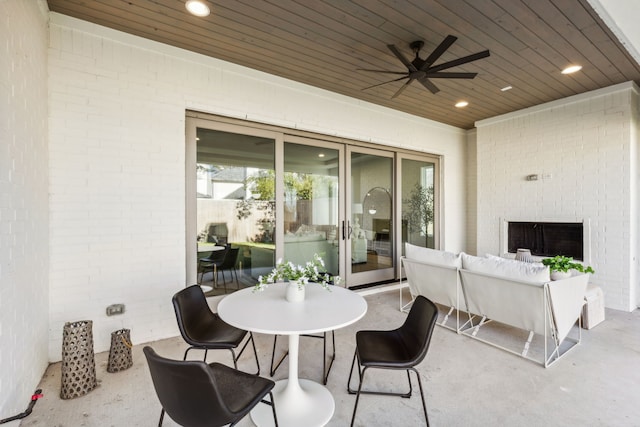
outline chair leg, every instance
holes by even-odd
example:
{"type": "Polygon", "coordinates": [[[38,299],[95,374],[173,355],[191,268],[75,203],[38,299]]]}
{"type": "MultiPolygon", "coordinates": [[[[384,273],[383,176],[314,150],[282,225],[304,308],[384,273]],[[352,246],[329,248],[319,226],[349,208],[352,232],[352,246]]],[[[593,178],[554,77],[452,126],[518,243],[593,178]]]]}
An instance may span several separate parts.
{"type": "Polygon", "coordinates": [[[328,381],[328,377],[335,359],[335,335],[333,330],[331,331],[332,345],[333,349],[328,369],[325,370],[326,362],[326,351],[327,343],[326,345],[327,338],[326,334],[328,333],[324,332],[323,341],[323,384],[326,385],[328,381]]]}
{"type": "Polygon", "coordinates": [[[250,338],[252,342],[252,346],[254,351],[254,355],[256,362],[257,367],[257,371],[256,375],[260,375],[260,367],[257,352],[254,339],[252,333],[250,333],[250,338]]]}
{"type": "Polygon", "coordinates": [[[237,275],[237,271],[235,267],[234,266],[233,271],[235,274],[235,279],[237,287],[237,290],[239,290],[239,283],[237,275]]]}
{"type": "Polygon", "coordinates": [[[403,393],[382,392],[374,391],[366,391],[362,390],[365,374],[368,367],[362,368],[358,358],[358,364],[359,382],[357,390],[352,389],[350,386],[352,376],[357,357],[357,349],[355,350],[347,384],[347,390],[349,394],[356,394],[356,399],[352,416],[351,427],[354,425],[357,408],[361,394],[371,394],[395,396],[406,398],[411,397],[412,391],[412,386],[409,369],[410,370],[414,371],[417,377],[420,391],[425,419],[428,427],[429,427],[429,422],[422,384],[418,371],[414,368],[410,368],[406,369],[409,382],[409,393],[403,393]]]}
{"type": "Polygon", "coordinates": [[[275,424],[275,427],[278,427],[278,422],[276,412],[275,403],[272,392],[269,392],[271,402],[270,404],[272,408],[273,415],[275,424]]]}
{"type": "MultiPolygon", "coordinates": [[[[410,398],[412,393],[412,385],[411,380],[408,369],[404,369],[407,373],[408,378],[409,382],[409,391],[405,393],[399,392],[389,392],[375,391],[361,390],[359,386],[359,391],[354,390],[350,386],[354,366],[356,361],[357,355],[357,349],[355,350],[352,362],[351,368],[348,380],[347,389],[349,394],[354,394],[358,393],[365,394],[373,394],[380,395],[397,396],[406,398],[410,398]]],[[[360,385],[361,385],[363,381],[364,371],[369,367],[362,368],[359,360],[358,358],[358,369],[360,385]]],[[[380,367],[378,369],[384,369],[386,368],[380,367]]],[[[372,366],[370,367],[376,368],[376,366],[372,366]]]]}
{"type": "Polygon", "coordinates": [[[255,341],[253,337],[252,332],[249,332],[249,338],[248,338],[240,351],[236,357],[233,349],[230,349],[233,358],[234,366],[237,370],[237,361],[244,351],[249,343],[250,342],[251,342],[253,349],[257,367],[257,371],[255,375],[259,375],[260,373],[260,368],[255,341]]]}
{"type": "Polygon", "coordinates": [[[188,347],[185,351],[183,358],[183,360],[186,360],[188,352],[192,349],[194,348],[192,347],[188,347]]]}
{"type": "MultiPolygon", "coordinates": [[[[356,413],[360,395],[365,372],[366,372],[367,368],[366,366],[363,370],[362,370],[358,388],[356,395],[356,399],[352,416],[352,418],[350,426],[353,427],[355,420],[356,413]]],[[[360,368],[359,371],[360,373],[360,368]]]]}
{"type": "Polygon", "coordinates": [[[162,427],[164,417],[165,413],[165,412],[164,408],[162,408],[159,420],[158,427],[162,427]]]}
{"type": "Polygon", "coordinates": [[[227,293],[226,280],[225,274],[224,272],[224,268],[221,272],[223,277],[223,283],[224,291],[225,295],[227,293]]]}
{"type": "MultiPolygon", "coordinates": [[[[335,359],[335,336],[334,331],[331,331],[332,345],[332,353],[328,368],[326,363],[327,355],[327,333],[323,332],[323,336],[307,335],[301,335],[306,337],[319,338],[323,340],[323,363],[322,380],[324,385],[326,385],[328,381],[328,377],[335,359]]],[[[278,335],[274,335],[274,342],[272,350],[272,354],[270,368],[270,376],[273,377],[275,373],[284,360],[285,360],[289,353],[287,350],[274,367],[275,355],[277,344],[277,339],[278,335]]]]}
{"type": "Polygon", "coordinates": [[[200,278],[198,281],[198,285],[201,285],[202,283],[204,272],[205,271],[204,267],[202,267],[200,262],[198,262],[197,271],[200,272],[200,278]]]}
{"type": "MultiPolygon", "coordinates": [[[[425,417],[427,427],[429,427],[430,426],[428,417],[426,405],[424,392],[421,381],[420,375],[418,371],[414,368],[409,368],[413,371],[414,371],[417,377],[419,386],[420,393],[422,401],[423,409],[425,417]]],[[[409,373],[409,370],[407,370],[407,373],[409,373]]]]}
{"type": "Polygon", "coordinates": [[[229,349],[232,355],[233,365],[234,363],[234,369],[238,370],[237,365],[237,361],[240,356],[242,352],[242,351],[236,356],[234,351],[233,349],[229,349]]]}
{"type": "MultiPolygon", "coordinates": [[[[357,355],[357,349],[354,353],[354,354],[351,367],[347,385],[347,389],[349,394],[356,394],[356,390],[351,389],[350,386],[353,370],[355,363],[357,355]]],[[[360,380],[361,383],[362,376],[359,367],[358,368],[358,369],[360,380]]]]}
{"type": "Polygon", "coordinates": [[[270,376],[273,377],[275,373],[281,364],[289,354],[287,350],[285,353],[280,359],[277,363],[275,367],[274,368],[275,349],[276,351],[277,339],[278,335],[274,335],[274,341],[273,345],[271,362],[270,367],[270,376]]]}

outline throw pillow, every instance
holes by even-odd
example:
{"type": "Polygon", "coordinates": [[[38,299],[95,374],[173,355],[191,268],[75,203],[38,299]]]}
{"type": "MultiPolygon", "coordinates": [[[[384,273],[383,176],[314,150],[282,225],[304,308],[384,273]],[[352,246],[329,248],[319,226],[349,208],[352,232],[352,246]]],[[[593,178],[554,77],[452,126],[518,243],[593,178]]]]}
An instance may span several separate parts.
{"type": "Polygon", "coordinates": [[[485,258],[470,255],[463,253],[461,254],[462,262],[462,268],[472,271],[508,278],[530,282],[544,283],[550,280],[549,268],[539,263],[527,263],[493,256],[485,258]]]}
{"type": "Polygon", "coordinates": [[[461,260],[460,255],[450,252],[432,249],[406,243],[405,244],[405,254],[407,258],[431,264],[461,268],[461,260]]]}

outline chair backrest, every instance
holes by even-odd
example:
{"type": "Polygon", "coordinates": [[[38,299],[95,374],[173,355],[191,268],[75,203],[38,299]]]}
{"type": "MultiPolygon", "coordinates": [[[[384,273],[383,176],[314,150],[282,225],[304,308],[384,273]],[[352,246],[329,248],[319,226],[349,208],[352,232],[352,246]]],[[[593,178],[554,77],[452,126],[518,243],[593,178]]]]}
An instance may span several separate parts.
{"type": "Polygon", "coordinates": [[[438,312],[436,305],[431,301],[420,294],[414,301],[404,323],[398,331],[408,351],[409,357],[407,364],[415,365],[421,362],[425,357],[430,344],[433,331],[437,320],[438,312]]]}
{"type": "Polygon", "coordinates": [[[198,345],[192,337],[199,336],[203,336],[202,329],[210,328],[217,319],[216,315],[211,311],[201,287],[197,285],[192,285],[178,292],[172,297],[172,301],[174,308],[179,329],[184,340],[191,345],[198,345]]]}
{"type": "Polygon", "coordinates": [[[200,259],[203,260],[201,261],[215,263],[219,265],[223,262],[229,250],[229,247],[225,246],[224,249],[221,249],[213,251],[211,253],[208,257],[200,259]]]}
{"type": "Polygon", "coordinates": [[[146,357],[156,393],[162,406],[169,416],[177,423],[183,426],[194,426],[226,425],[234,420],[234,416],[221,399],[219,390],[216,381],[207,364],[201,361],[183,361],[167,359],[158,355],[151,347],[145,346],[143,350],[146,357]]]}
{"type": "Polygon", "coordinates": [[[239,248],[230,248],[226,253],[224,260],[222,263],[219,268],[222,269],[230,269],[235,267],[237,262],[237,260],[239,253],[239,248]]]}

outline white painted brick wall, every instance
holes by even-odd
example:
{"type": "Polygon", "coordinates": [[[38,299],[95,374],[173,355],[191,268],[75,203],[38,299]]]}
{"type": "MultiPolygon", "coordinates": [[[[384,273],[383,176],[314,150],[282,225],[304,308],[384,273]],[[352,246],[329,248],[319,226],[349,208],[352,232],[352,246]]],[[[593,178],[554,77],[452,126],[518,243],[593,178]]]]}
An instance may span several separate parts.
{"type": "Polygon", "coordinates": [[[499,252],[500,219],[557,220],[583,218],[591,220],[591,262],[596,272],[591,281],[603,288],[607,307],[624,310],[633,310],[637,305],[636,291],[637,285],[637,235],[637,226],[631,227],[632,222],[637,225],[637,171],[636,156],[637,136],[632,133],[633,125],[632,105],[637,103],[637,88],[629,83],[566,99],[477,123],[478,205],[477,247],[480,254],[499,252]],[[552,174],[552,179],[525,181],[528,174],[552,174]]]}
{"type": "Polygon", "coordinates": [[[24,411],[48,364],[48,260],[49,256],[48,219],[47,90],[47,67],[48,13],[45,2],[17,0],[0,0],[0,115],[0,420],[24,411]]]}
{"type": "Polygon", "coordinates": [[[96,351],[108,350],[110,333],[121,327],[130,328],[134,344],[178,334],[170,299],[172,294],[185,286],[185,111],[189,109],[430,152],[445,156],[444,182],[446,186],[444,248],[463,251],[466,237],[465,224],[464,162],[465,132],[457,129],[202,56],[52,13],[50,38],[51,168],[51,282],[50,359],[60,360],[61,332],[64,321],[92,319],[96,351]],[[106,305],[125,302],[128,310],[121,316],[105,317],[106,305]]]}
{"type": "Polygon", "coordinates": [[[474,129],[468,132],[466,144],[466,170],[467,174],[466,178],[467,218],[466,227],[467,231],[466,252],[470,254],[477,254],[477,244],[476,240],[477,230],[477,199],[478,195],[477,184],[477,172],[478,168],[477,157],[477,131],[474,129]]]}

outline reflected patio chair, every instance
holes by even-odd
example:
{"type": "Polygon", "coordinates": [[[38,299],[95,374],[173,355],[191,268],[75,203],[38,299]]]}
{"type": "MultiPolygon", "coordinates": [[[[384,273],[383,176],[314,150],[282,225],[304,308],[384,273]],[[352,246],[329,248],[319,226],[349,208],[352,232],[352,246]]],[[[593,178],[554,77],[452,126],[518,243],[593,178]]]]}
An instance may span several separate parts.
{"type": "Polygon", "coordinates": [[[234,425],[242,419],[256,406],[261,402],[272,407],[275,426],[278,426],[277,417],[272,392],[275,383],[268,379],[242,372],[219,363],[207,364],[201,361],[183,361],[167,359],[158,355],[151,347],[145,346],[143,350],[147,361],[155,390],[162,407],[158,427],[162,426],[165,412],[178,424],[188,427],[234,425]],[[267,393],[270,397],[270,401],[265,400],[267,393]]]}
{"type": "Polygon", "coordinates": [[[423,296],[419,295],[414,302],[403,325],[396,329],[387,331],[371,330],[357,331],[356,336],[356,348],[353,359],[347,386],[349,394],[357,394],[351,422],[353,427],[359,400],[361,394],[373,394],[399,396],[407,398],[411,397],[412,389],[410,370],[415,373],[418,381],[426,423],[429,427],[429,422],[423,389],[420,374],[415,368],[426,356],[437,319],[438,312],[435,304],[423,296]],[[361,390],[365,374],[369,368],[400,370],[406,371],[409,382],[409,390],[405,393],[401,393],[361,390]],[[350,386],[353,370],[356,360],[358,361],[359,384],[357,390],[353,390],[350,386]]]}
{"type": "Polygon", "coordinates": [[[200,274],[198,284],[202,284],[203,277],[206,272],[211,271],[213,275],[212,280],[215,286],[217,282],[217,274],[218,270],[224,261],[226,255],[230,248],[227,246],[223,249],[212,251],[208,257],[200,258],[198,261],[198,266],[197,270],[200,274]]]}
{"type": "MultiPolygon", "coordinates": [[[[216,273],[220,272],[222,273],[224,290],[225,294],[227,292],[226,283],[225,270],[230,270],[231,280],[232,282],[235,274],[235,280],[237,285],[237,289],[239,289],[239,284],[237,276],[237,271],[236,267],[238,259],[239,252],[240,248],[231,248],[224,252],[226,253],[224,259],[221,264],[217,266],[216,273]]],[[[216,281],[217,283],[217,276],[216,281]]]]}

